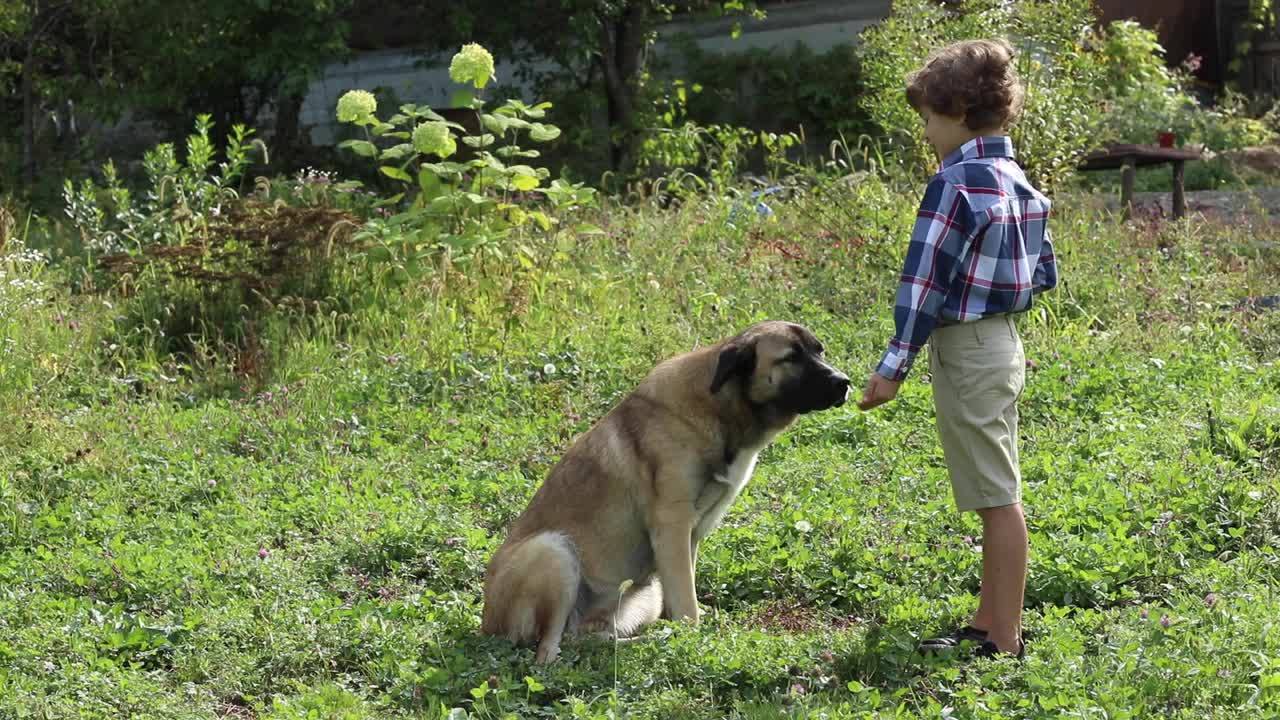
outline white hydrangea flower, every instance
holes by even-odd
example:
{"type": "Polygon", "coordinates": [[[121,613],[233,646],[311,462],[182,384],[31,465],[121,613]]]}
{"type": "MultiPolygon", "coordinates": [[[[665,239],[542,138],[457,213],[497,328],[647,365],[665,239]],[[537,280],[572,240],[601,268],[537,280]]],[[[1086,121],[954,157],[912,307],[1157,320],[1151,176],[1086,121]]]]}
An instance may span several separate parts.
{"type": "Polygon", "coordinates": [[[362,90],[351,90],[344,94],[337,103],[337,119],[341,122],[357,122],[371,118],[376,111],[377,107],[376,99],[372,93],[362,90]]]}
{"type": "Polygon", "coordinates": [[[483,47],[478,44],[471,43],[464,46],[452,59],[449,70],[450,77],[457,83],[473,83],[477,89],[483,88],[488,81],[494,76],[494,61],[492,55],[483,47]]]}
{"type": "Polygon", "coordinates": [[[412,143],[415,149],[424,154],[435,154],[442,158],[452,155],[456,150],[456,144],[448,126],[442,122],[427,122],[417,126],[412,133],[412,143]]]}

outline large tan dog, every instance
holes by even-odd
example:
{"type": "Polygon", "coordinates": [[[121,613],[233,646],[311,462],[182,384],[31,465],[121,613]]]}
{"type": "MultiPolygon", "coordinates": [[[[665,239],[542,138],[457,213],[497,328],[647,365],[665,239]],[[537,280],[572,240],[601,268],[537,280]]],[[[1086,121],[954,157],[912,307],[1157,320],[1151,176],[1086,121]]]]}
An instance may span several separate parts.
{"type": "Polygon", "coordinates": [[[564,633],[601,632],[625,638],[661,616],[698,622],[694,574],[698,543],[718,525],[752,473],[759,452],[800,414],[844,404],[850,380],[821,359],[823,347],[808,329],[792,323],[772,321],[756,324],[730,339],[662,362],[627,397],[569,448],[519,518],[487,568],[482,632],[506,637],[518,644],[537,642],[537,662],[554,662],[564,633]],[[620,585],[633,581],[620,597],[620,585]]]}

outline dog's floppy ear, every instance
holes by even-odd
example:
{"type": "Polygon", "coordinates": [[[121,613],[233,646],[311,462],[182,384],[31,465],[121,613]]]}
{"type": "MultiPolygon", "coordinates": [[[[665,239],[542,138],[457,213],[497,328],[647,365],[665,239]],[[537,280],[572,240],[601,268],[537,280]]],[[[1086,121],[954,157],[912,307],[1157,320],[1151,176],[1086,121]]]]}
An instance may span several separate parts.
{"type": "Polygon", "coordinates": [[[746,345],[730,344],[720,352],[710,391],[714,396],[728,380],[737,375],[748,375],[755,370],[756,356],[754,345],[746,345]]]}

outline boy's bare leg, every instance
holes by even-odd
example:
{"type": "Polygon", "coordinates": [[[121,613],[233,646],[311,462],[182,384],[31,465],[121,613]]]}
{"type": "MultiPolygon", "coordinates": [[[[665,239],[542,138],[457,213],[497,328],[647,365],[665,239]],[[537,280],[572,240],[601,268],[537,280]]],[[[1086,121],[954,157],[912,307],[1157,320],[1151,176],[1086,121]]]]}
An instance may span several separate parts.
{"type": "Polygon", "coordinates": [[[1021,503],[978,510],[983,523],[983,569],[979,604],[971,625],[988,632],[988,640],[994,643],[1001,652],[1019,652],[1021,639],[1020,623],[1024,594],[1028,553],[1028,539],[1021,503]]]}

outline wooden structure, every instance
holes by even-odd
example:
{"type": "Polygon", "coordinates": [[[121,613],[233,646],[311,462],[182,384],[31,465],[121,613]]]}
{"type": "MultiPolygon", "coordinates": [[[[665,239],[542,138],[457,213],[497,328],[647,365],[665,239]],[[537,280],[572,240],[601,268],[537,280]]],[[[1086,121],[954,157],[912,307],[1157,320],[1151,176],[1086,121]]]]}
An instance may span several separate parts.
{"type": "Polygon", "coordinates": [[[1186,211],[1184,184],[1184,167],[1186,161],[1200,159],[1202,155],[1200,150],[1143,145],[1121,144],[1110,146],[1087,156],[1078,168],[1083,171],[1101,170],[1121,168],[1122,174],[1121,203],[1125,220],[1131,216],[1133,202],[1136,167],[1169,163],[1173,165],[1172,215],[1175,219],[1183,217],[1186,211]]]}

